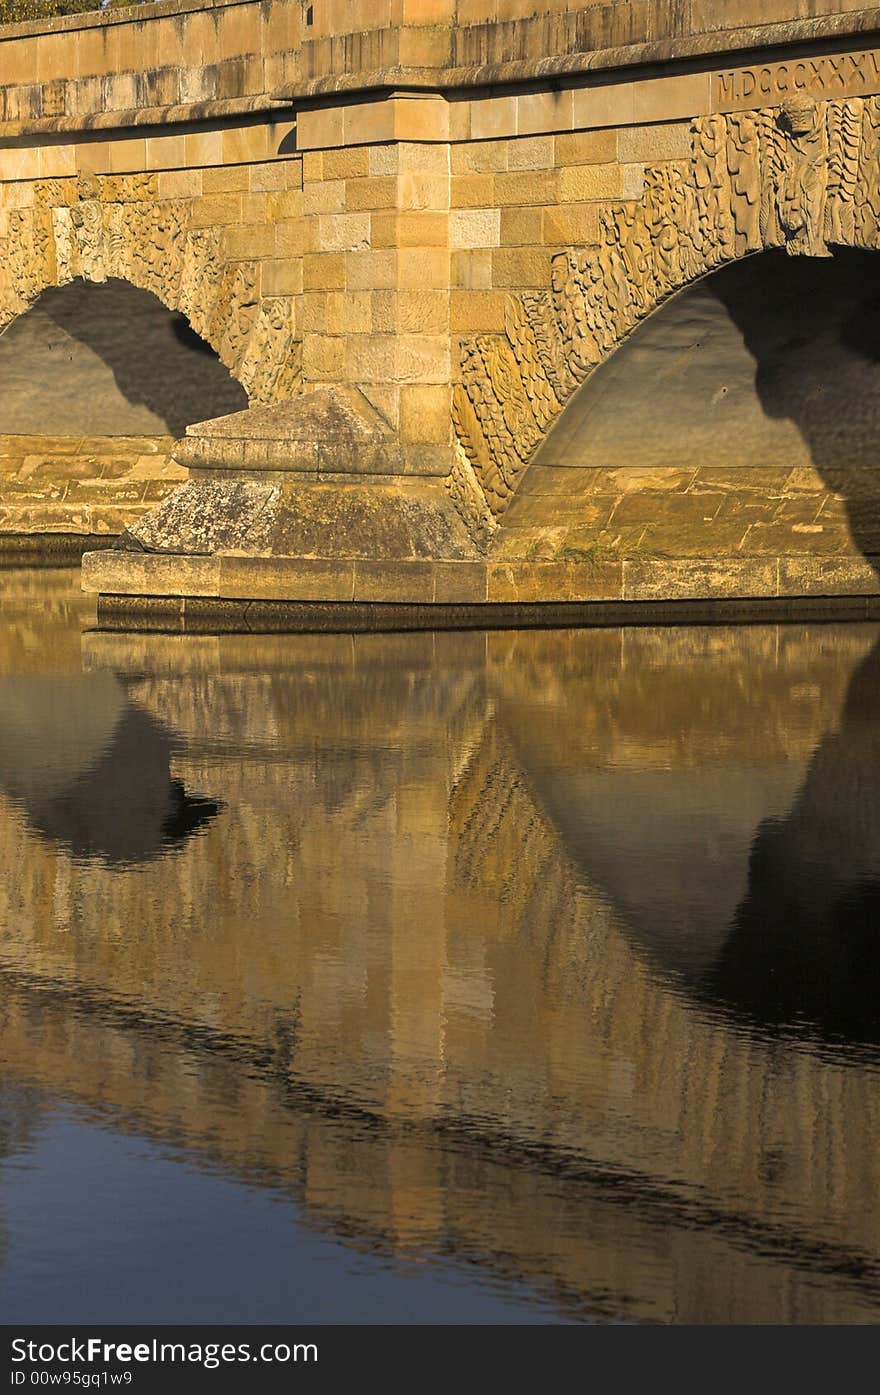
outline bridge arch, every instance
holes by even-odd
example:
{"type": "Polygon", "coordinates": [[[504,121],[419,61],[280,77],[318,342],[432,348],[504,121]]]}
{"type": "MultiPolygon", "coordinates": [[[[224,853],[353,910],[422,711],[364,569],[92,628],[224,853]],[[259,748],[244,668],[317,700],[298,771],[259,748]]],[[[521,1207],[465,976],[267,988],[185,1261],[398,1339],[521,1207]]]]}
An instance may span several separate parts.
{"type": "Polygon", "coordinates": [[[32,549],[28,539],[41,536],[40,548],[77,557],[89,540],[116,537],[186,478],[175,458],[175,443],[191,423],[245,409],[249,400],[243,388],[181,313],[169,311],[153,294],[119,278],[108,277],[99,284],[79,276],[59,286],[49,286],[0,333],[0,525],[15,537],[14,554],[32,549]]]}
{"type": "Polygon", "coordinates": [[[220,361],[214,349],[196,334],[183,314],[169,311],[152,293],[110,276],[99,285],[81,278],[44,290],[25,314],[18,316],[0,335],[0,431],[5,435],[70,438],[86,435],[103,438],[166,436],[177,440],[191,423],[241,410],[248,405],[244,389],[220,361]]]}
{"type": "Polygon", "coordinates": [[[292,298],[262,295],[258,261],[226,256],[222,226],[197,224],[190,200],[160,196],[158,177],[150,173],[113,176],[80,173],[76,178],[43,180],[34,186],[33,203],[9,211],[0,244],[0,330],[33,305],[42,292],[80,278],[99,284],[111,279],[124,281],[155,296],[168,310],[181,313],[244,388],[252,404],[284,400],[298,392],[301,382],[301,354],[294,328],[292,298]]]}
{"type": "Polygon", "coordinates": [[[509,297],[504,335],[480,335],[462,345],[461,380],[453,392],[457,456],[450,483],[457,505],[484,546],[489,545],[552,427],[587,378],[667,300],[729,263],[775,248],[795,257],[829,257],[836,247],[872,250],[880,247],[880,98],[818,102],[803,94],[776,108],[700,117],[691,124],[691,158],[647,169],[640,200],[603,205],[599,215],[600,238],[594,247],[563,252],[553,258],[550,287],[509,297]]]}
{"type": "Polygon", "coordinates": [[[575,391],[533,458],[501,521],[492,549],[508,558],[533,556],[551,560],[672,557],[834,555],[880,560],[880,473],[876,448],[880,433],[880,256],[842,247],[829,259],[790,258],[777,248],[726,265],[677,294],[642,323],[575,391]]]}

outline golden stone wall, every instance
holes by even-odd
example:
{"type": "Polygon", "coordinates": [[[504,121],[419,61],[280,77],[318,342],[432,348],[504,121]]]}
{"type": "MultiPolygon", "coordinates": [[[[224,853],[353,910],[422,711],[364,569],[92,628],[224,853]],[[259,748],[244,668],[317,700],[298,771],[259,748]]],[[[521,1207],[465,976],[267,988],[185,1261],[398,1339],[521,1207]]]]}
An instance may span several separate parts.
{"type": "MultiPolygon", "coordinates": [[[[361,390],[422,474],[426,458],[468,531],[472,555],[532,565],[496,535],[526,469],[577,388],[659,304],[715,268],[770,247],[813,258],[835,246],[876,247],[880,49],[867,19],[848,5],[819,16],[795,0],[761,7],[640,4],[523,6],[446,0],[396,1],[367,10],[359,3],[257,6],[250,0],[224,0],[206,10],[175,3],[6,29],[0,43],[12,74],[0,127],[0,325],[27,310],[46,286],[121,276],[185,314],[258,406],[281,403],[316,385],[361,390]]],[[[370,495],[370,469],[357,466],[345,487],[370,495]]],[[[419,494],[405,472],[394,478],[396,492],[419,494]]]]}

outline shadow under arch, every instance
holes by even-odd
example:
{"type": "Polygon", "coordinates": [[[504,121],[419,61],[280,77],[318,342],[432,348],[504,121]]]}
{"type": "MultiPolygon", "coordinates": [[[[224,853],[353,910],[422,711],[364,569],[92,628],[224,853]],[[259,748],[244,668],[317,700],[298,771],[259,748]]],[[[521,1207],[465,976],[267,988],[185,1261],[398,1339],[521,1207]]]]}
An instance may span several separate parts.
{"type": "Polygon", "coordinates": [[[90,435],[95,436],[182,435],[190,423],[247,408],[247,393],[218,358],[213,348],[198,336],[181,313],[167,308],[155,295],[124,280],[111,278],[101,284],[80,279],[44,290],[28,311],[14,320],[0,336],[0,428],[6,434],[52,436],[90,435]]]}
{"type": "Polygon", "coordinates": [[[880,547],[880,256],[871,251],[838,247],[830,258],[792,258],[773,252],[731,266],[712,277],[709,286],[742,335],[744,346],[755,361],[755,390],[766,418],[773,423],[792,423],[804,443],[809,460],[831,491],[843,500],[853,544],[876,568],[880,547]]]}

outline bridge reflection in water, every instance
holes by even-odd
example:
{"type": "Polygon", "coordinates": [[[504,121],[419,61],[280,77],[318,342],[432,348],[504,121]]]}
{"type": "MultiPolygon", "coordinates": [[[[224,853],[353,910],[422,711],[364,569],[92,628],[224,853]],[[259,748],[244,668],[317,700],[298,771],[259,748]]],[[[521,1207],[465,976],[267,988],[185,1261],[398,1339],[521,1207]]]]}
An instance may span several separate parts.
{"type": "Polygon", "coordinates": [[[875,1321],[880,1313],[880,1170],[876,919],[880,808],[878,628],[869,626],[642,629],[452,635],[244,637],[79,635],[79,600],[67,573],[5,573],[0,613],[0,1050],[6,1087],[32,1089],[289,1198],[308,1224],[387,1254],[447,1256],[550,1297],[558,1312],[678,1321],[875,1321]]]}

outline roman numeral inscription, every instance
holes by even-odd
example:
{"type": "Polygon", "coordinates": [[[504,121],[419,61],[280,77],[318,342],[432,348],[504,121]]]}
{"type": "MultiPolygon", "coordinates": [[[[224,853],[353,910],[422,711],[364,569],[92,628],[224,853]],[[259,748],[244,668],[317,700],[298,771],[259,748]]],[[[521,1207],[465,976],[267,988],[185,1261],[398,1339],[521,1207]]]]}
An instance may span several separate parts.
{"type": "Polygon", "coordinates": [[[818,98],[828,98],[872,94],[880,92],[880,51],[862,52],[790,59],[783,62],[720,72],[713,77],[713,105],[716,110],[731,110],[780,104],[793,94],[808,93],[818,98]]]}

